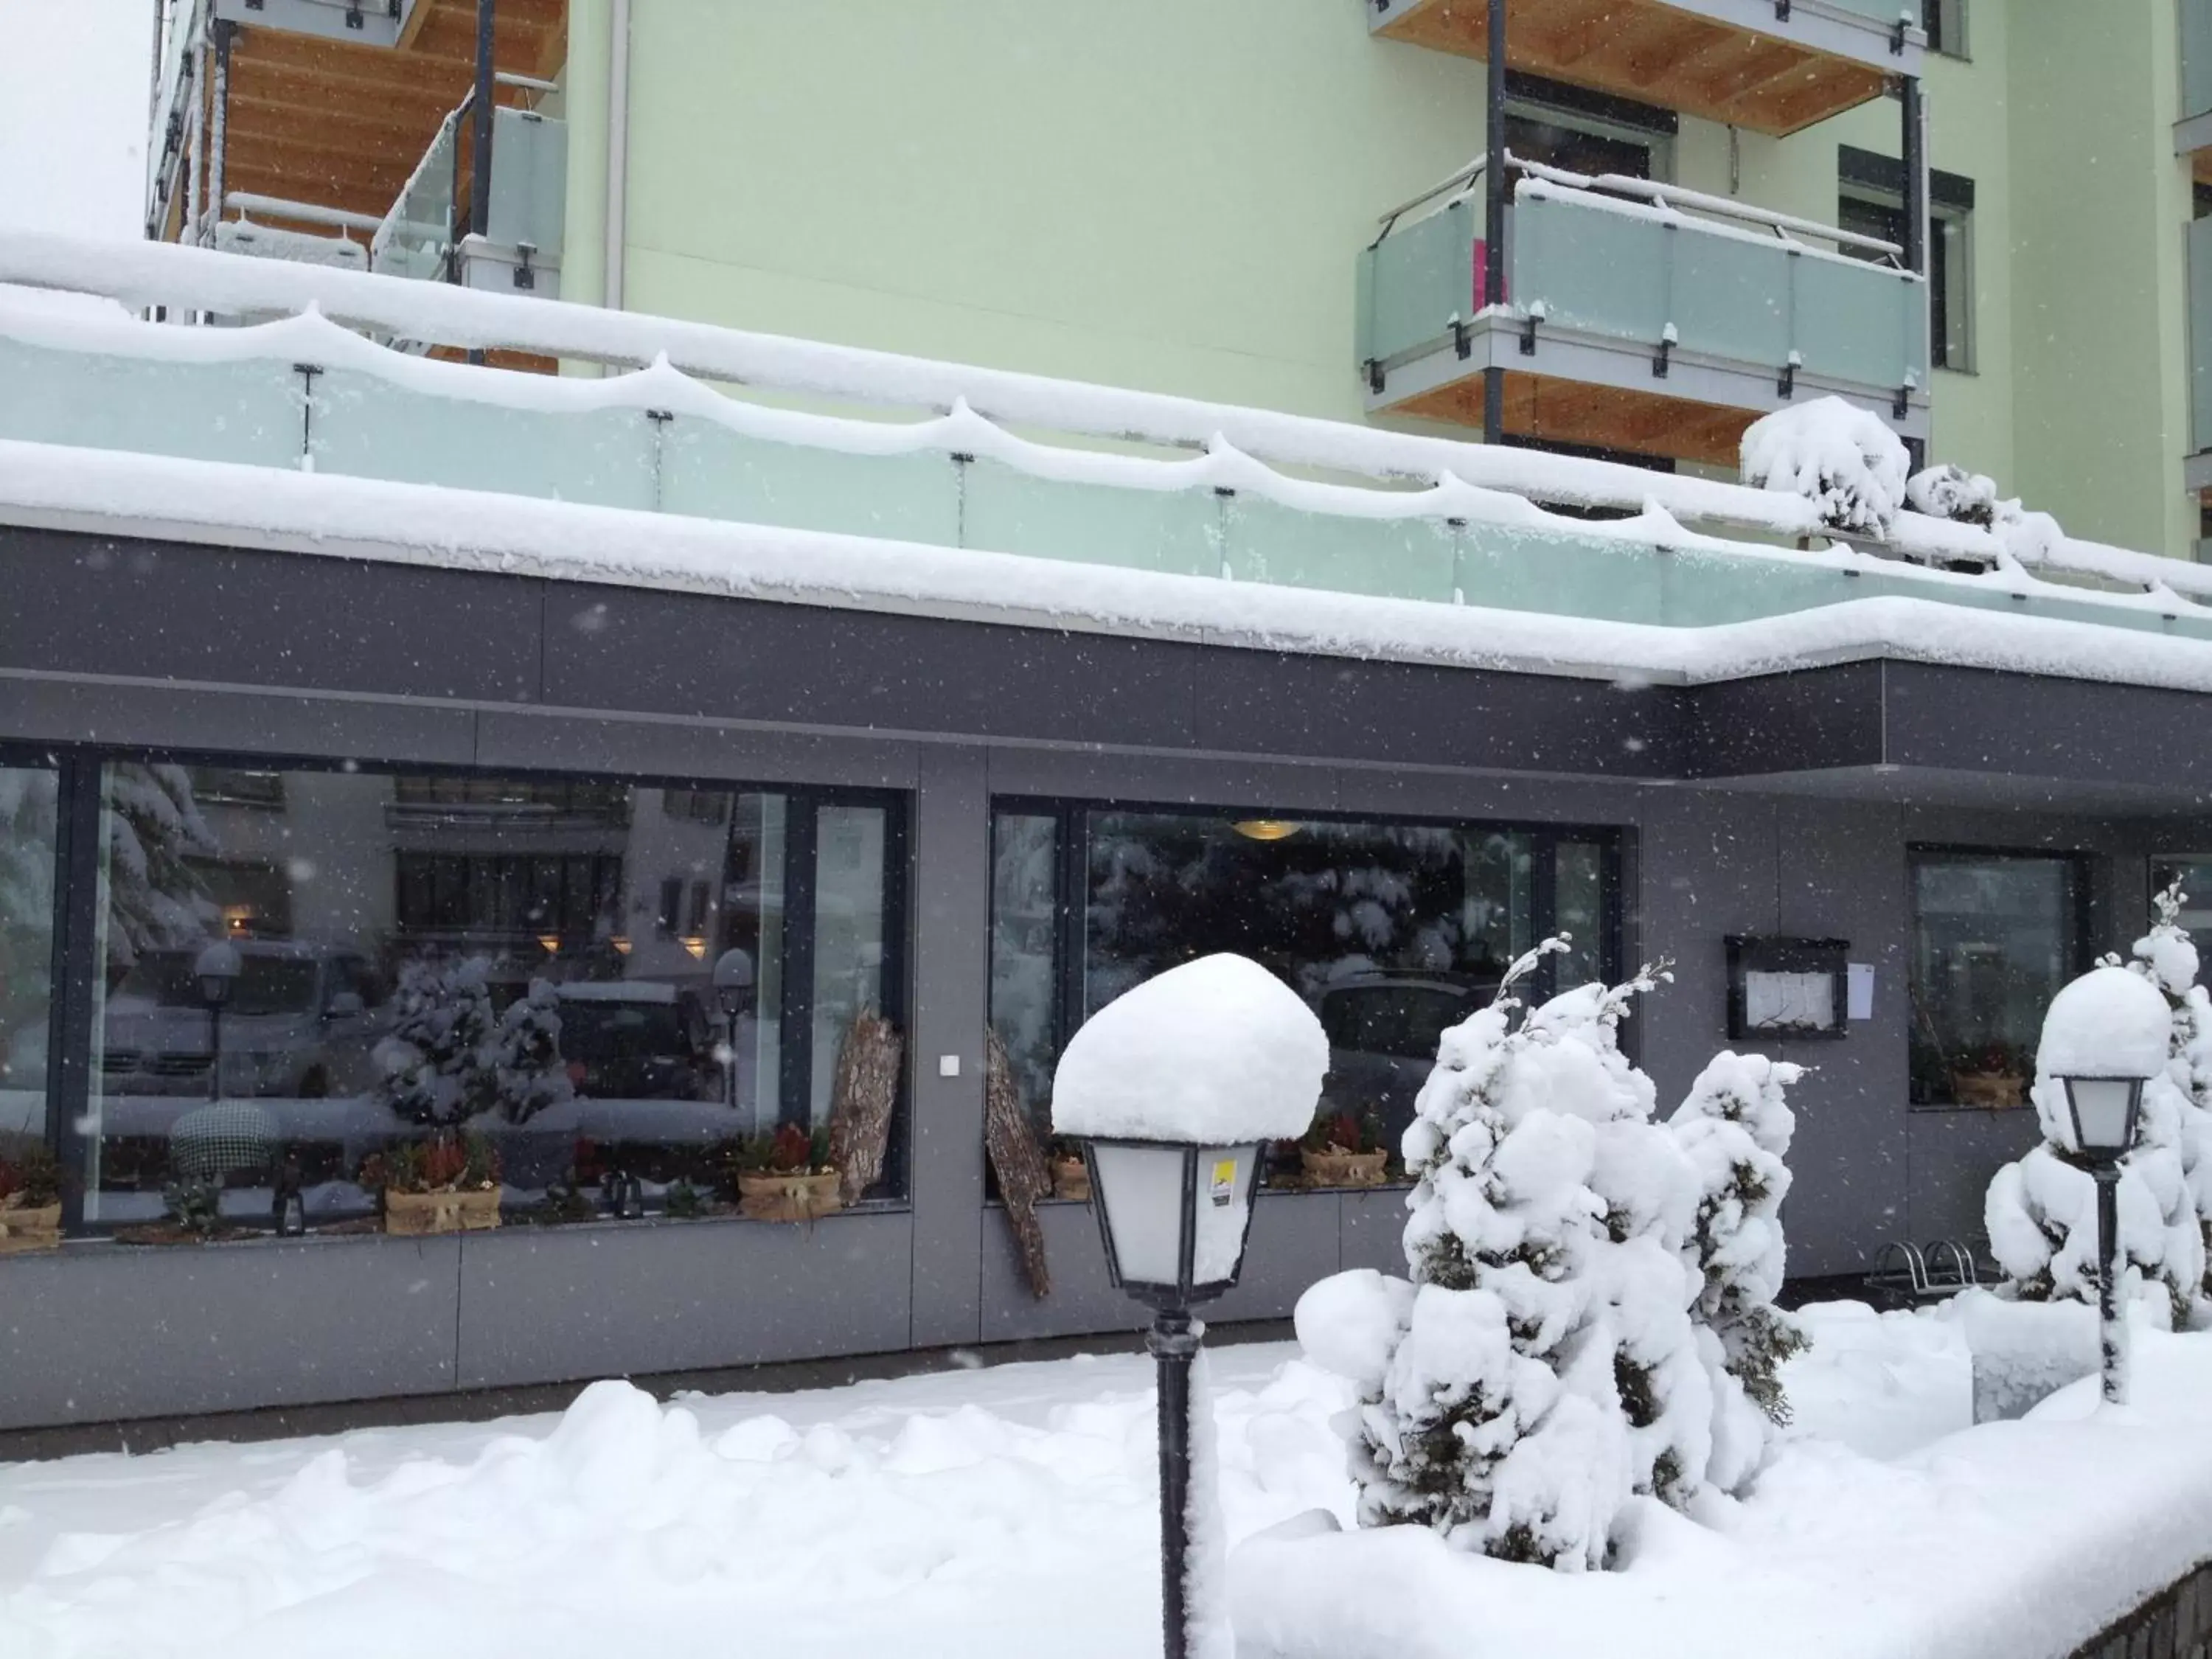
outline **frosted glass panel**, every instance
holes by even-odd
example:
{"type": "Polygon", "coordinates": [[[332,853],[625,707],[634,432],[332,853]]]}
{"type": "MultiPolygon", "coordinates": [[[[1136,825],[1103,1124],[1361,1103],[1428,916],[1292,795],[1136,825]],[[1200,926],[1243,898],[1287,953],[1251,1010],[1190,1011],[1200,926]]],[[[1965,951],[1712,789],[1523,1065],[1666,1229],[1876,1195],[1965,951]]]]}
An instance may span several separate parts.
{"type": "Polygon", "coordinates": [[[301,378],[288,363],[271,362],[190,363],[51,349],[0,337],[0,438],[240,464],[296,467],[302,448],[304,403],[301,378]]]}

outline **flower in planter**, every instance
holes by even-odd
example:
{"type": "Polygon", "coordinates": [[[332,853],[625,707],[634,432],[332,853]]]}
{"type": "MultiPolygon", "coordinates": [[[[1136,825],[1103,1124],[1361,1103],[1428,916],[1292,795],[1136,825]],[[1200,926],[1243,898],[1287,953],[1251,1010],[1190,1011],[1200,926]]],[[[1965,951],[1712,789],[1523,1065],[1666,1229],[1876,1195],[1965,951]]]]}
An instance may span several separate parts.
{"type": "Polygon", "coordinates": [[[1371,1108],[1356,1116],[1346,1111],[1318,1119],[1299,1145],[1306,1152],[1365,1154],[1383,1151],[1384,1126],[1379,1115],[1371,1108]]]}
{"type": "Polygon", "coordinates": [[[0,1158],[0,1204],[20,1209],[44,1209],[60,1203],[62,1193],[62,1170],[58,1160],[48,1148],[34,1143],[10,1158],[0,1158]]]}
{"type": "Polygon", "coordinates": [[[809,1128],[798,1123],[786,1122],[770,1134],[751,1136],[722,1145],[720,1157],[732,1180],[736,1176],[770,1174],[799,1176],[827,1172],[831,1169],[827,1127],[809,1128]]]}
{"type": "Polygon", "coordinates": [[[403,1143],[363,1164],[361,1185],[413,1194],[495,1189],[499,1185],[501,1172],[498,1155],[489,1140],[479,1133],[463,1135],[444,1133],[428,1139],[403,1143]]]}
{"type": "Polygon", "coordinates": [[[669,1218],[678,1219],[694,1219],[702,1218],[708,1212],[706,1196],[688,1180],[679,1179],[667,1188],[664,1200],[664,1212],[669,1218]]]}
{"type": "Polygon", "coordinates": [[[163,1189],[164,1209],[171,1221],[180,1231],[202,1239],[210,1238],[222,1230],[221,1188],[216,1182],[204,1179],[185,1179],[169,1182],[163,1189]]]}

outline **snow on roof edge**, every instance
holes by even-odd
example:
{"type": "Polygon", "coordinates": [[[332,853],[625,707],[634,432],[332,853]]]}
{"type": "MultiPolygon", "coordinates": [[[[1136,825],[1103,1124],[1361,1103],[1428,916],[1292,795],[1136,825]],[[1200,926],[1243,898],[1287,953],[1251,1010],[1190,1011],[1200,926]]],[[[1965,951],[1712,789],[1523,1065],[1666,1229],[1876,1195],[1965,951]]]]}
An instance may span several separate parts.
{"type": "Polygon", "coordinates": [[[1710,628],[1675,628],[1182,575],[809,531],[788,530],[330,475],[0,441],[0,523],[123,534],[725,596],[1348,657],[1640,684],[1705,684],[1875,657],[2212,693],[2212,642],[2079,623],[1888,595],[1710,628]]]}

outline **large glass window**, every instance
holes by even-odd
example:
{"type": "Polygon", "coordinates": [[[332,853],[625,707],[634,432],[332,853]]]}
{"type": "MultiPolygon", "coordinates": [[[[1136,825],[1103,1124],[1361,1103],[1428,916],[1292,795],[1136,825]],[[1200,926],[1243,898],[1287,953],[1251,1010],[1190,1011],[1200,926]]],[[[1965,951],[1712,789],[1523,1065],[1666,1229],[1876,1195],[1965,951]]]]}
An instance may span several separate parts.
{"type": "Polygon", "coordinates": [[[1917,1105],[1959,1105],[1996,1109],[2025,1105],[2043,1016],[2051,999],[2079,966],[2081,887],[2078,862],[2065,856],[1914,850],[1909,859],[1912,921],[1911,966],[1911,1101],[1917,1105]]]}
{"type": "MultiPolygon", "coordinates": [[[[679,1181],[708,1194],[742,1162],[739,1145],[790,1123],[822,1127],[834,1109],[840,1046],[864,1011],[901,1023],[888,940],[897,925],[893,808],[882,799],[606,781],[332,769],[258,772],[133,760],[103,767],[98,995],[83,1192],[87,1222],[117,1224],[158,1218],[174,1182],[213,1184],[227,1217],[266,1222],[277,1171],[302,1182],[311,1222],[368,1214],[363,1162],[398,1143],[452,1128],[483,1133],[500,1153],[506,1203],[526,1207],[638,1180],[650,1205],[679,1181]],[[227,996],[211,1001],[198,969],[203,950],[221,940],[235,948],[237,972],[227,996]]],[[[0,1039],[13,1018],[9,957],[0,959],[0,1039]]]]}
{"type": "Polygon", "coordinates": [[[1565,988],[1616,969],[1613,851],[1603,840],[1504,828],[1095,807],[1006,806],[994,815],[992,1016],[1025,1104],[1044,1124],[1058,1047],[1085,1018],[1142,980],[1201,955],[1233,951],[1273,969],[1316,1009],[1334,1048],[1323,1111],[1375,1121],[1382,1144],[1395,1148],[1443,1031],[1490,1000],[1507,965],[1547,931],[1573,932],[1575,950],[1549,962],[1535,991],[1565,988]]]}
{"type": "Polygon", "coordinates": [[[46,1139],[48,1024],[51,1009],[56,865],[57,774],[52,769],[0,767],[0,1161],[46,1139]]]}

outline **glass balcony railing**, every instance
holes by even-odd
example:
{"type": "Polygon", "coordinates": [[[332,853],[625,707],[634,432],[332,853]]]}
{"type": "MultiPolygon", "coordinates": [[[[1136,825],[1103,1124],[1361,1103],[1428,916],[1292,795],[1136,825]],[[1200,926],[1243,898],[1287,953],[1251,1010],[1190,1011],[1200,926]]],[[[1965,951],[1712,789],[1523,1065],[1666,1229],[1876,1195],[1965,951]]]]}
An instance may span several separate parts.
{"type": "Polygon", "coordinates": [[[541,297],[557,297],[565,215],[567,131],[563,121],[502,106],[494,111],[488,222],[481,239],[465,233],[472,160],[470,106],[465,103],[448,115],[372,241],[370,268],[378,274],[460,283],[466,286],[527,289],[541,297]]]}
{"type": "Polygon", "coordinates": [[[1548,341],[1591,345],[1650,358],[1641,392],[1720,402],[1759,412],[1796,396],[1828,392],[1908,406],[1929,378],[1925,282],[1901,267],[1891,245],[1638,180],[1584,178],[1522,167],[1508,217],[1506,283],[1502,307],[1485,312],[1483,210],[1479,166],[1432,199],[1442,204],[1394,222],[1360,257],[1357,351],[1378,408],[1402,401],[1393,382],[1425,391],[1452,373],[1454,358],[1473,373],[1486,360],[1469,337],[1504,329],[1515,337],[1494,361],[1536,375],[1579,374],[1574,358],[1546,359],[1538,348],[1548,341]],[[1687,362],[1704,370],[1698,378],[1675,372],[1687,362]]]}
{"type": "Polygon", "coordinates": [[[2182,88],[2179,119],[2186,123],[2212,114],[2212,0],[2179,0],[2182,88]]]}
{"type": "Polygon", "coordinates": [[[2200,454],[2212,450],[2212,216],[2192,221],[2188,228],[2189,325],[2191,376],[2192,451],[2200,454]]]}

